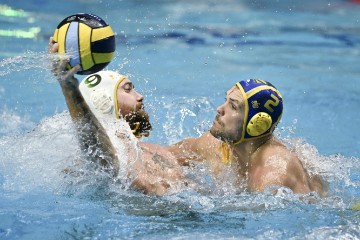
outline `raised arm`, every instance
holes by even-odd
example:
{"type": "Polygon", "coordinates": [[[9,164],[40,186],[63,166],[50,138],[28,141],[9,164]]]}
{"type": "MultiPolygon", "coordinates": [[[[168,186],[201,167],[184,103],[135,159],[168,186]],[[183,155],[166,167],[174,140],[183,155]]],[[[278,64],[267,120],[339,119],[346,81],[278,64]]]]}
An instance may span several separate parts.
{"type": "MultiPolygon", "coordinates": [[[[72,119],[76,122],[83,119],[86,114],[90,111],[81,94],[78,87],[79,84],[77,79],[73,75],[79,70],[80,66],[78,65],[68,71],[64,70],[68,61],[65,56],[58,56],[52,60],[52,71],[54,75],[57,79],[61,87],[64,96],[72,119]]],[[[48,49],[50,53],[55,54],[58,52],[58,44],[54,42],[52,36],[49,41],[49,47],[48,49]]]]}
{"type": "MultiPolygon", "coordinates": [[[[65,57],[59,56],[60,57],[52,60],[52,71],[60,85],[64,96],[72,119],[76,126],[80,145],[83,151],[87,152],[98,153],[95,156],[91,156],[91,160],[97,162],[102,166],[111,170],[115,175],[118,171],[118,161],[114,161],[116,158],[116,152],[106,132],[90,110],[78,88],[78,81],[74,76],[80,66],[76,66],[66,72],[65,67],[68,61],[65,57]],[[100,152],[96,150],[101,149],[101,154],[100,152]]],[[[53,41],[51,36],[49,43],[49,52],[55,54],[58,50],[58,44],[53,41]]]]}
{"type": "MultiPolygon", "coordinates": [[[[52,68],[53,73],[56,77],[61,87],[64,96],[72,119],[76,126],[80,144],[82,149],[91,153],[91,160],[98,162],[103,166],[110,169],[114,174],[119,173],[119,165],[120,161],[125,164],[121,166],[120,175],[126,174],[131,183],[132,188],[147,194],[163,195],[169,193],[180,185],[184,185],[184,176],[173,155],[165,149],[160,146],[152,144],[139,144],[130,131],[122,131],[123,129],[114,132],[115,136],[110,136],[111,140],[110,139],[102,125],[91,111],[79,90],[78,81],[74,76],[79,67],[77,66],[68,71],[64,70],[67,63],[66,58],[58,61],[54,61],[52,68]],[[123,145],[126,156],[118,156],[111,141],[112,140],[115,145],[117,140],[124,144],[123,145]],[[128,159],[128,163],[123,159],[128,159]]],[[[50,53],[57,53],[58,47],[50,37],[49,50],[50,53]]]]}

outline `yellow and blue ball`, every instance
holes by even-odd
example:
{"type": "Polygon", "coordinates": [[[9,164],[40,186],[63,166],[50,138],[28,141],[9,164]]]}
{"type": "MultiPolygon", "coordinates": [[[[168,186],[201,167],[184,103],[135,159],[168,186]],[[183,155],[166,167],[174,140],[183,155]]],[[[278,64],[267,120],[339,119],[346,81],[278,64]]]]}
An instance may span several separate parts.
{"type": "Polygon", "coordinates": [[[105,68],[110,63],[114,56],[115,50],[115,36],[110,26],[102,19],[96,15],[83,13],[72,15],[66,18],[58,25],[53,37],[54,41],[59,44],[58,53],[65,54],[70,57],[69,62],[66,67],[68,70],[77,65],[81,67],[77,74],[86,75],[97,72],[105,68]]]}

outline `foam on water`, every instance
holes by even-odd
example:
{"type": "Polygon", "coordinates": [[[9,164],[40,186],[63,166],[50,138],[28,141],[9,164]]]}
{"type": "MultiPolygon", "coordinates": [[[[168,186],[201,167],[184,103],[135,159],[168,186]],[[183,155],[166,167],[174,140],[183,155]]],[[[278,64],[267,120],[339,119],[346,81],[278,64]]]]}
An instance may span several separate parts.
{"type": "MultiPolygon", "coordinates": [[[[61,114],[53,117],[44,119],[40,124],[30,132],[20,135],[11,135],[2,137],[0,145],[2,154],[1,159],[2,164],[1,169],[4,179],[3,187],[7,190],[13,190],[26,192],[38,187],[55,190],[61,186],[63,181],[62,172],[71,163],[76,160],[74,153],[79,153],[79,151],[70,118],[65,114],[61,114]]],[[[2,119],[2,121],[7,121],[7,119],[2,119]]]]}
{"type": "Polygon", "coordinates": [[[29,129],[35,127],[35,123],[31,122],[28,116],[20,117],[17,113],[12,110],[8,109],[5,107],[1,109],[0,110],[0,136],[11,135],[15,135],[23,132],[24,129],[29,129]]]}

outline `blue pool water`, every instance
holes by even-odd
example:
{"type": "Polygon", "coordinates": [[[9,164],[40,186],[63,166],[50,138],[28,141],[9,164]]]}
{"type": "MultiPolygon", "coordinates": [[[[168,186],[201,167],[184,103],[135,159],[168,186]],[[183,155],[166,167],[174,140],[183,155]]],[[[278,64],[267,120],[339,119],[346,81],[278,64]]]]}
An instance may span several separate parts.
{"type": "Polygon", "coordinates": [[[360,45],[359,4],[343,0],[282,1],[272,0],[226,0],[222,1],[208,0],[190,1],[160,0],[146,1],[132,0],[44,1],[38,0],[16,1],[1,0],[0,5],[0,239],[254,239],[360,239],[360,213],[353,208],[360,199],[360,113],[359,109],[360,95],[360,45]],[[60,88],[48,69],[47,43],[56,26],[65,17],[76,12],[89,12],[103,17],[116,32],[117,50],[116,57],[108,68],[130,75],[138,90],[145,95],[147,109],[151,112],[154,131],[148,141],[166,145],[187,137],[196,136],[209,129],[215,115],[216,107],[224,101],[225,93],[236,81],[247,78],[262,78],[271,82],[283,93],[286,110],[276,133],[300,155],[308,169],[322,174],[329,182],[330,194],[311,203],[307,195],[301,200],[286,189],[280,189],[274,196],[271,191],[263,193],[235,193],[225,186],[216,194],[187,190],[165,197],[148,196],[129,190],[126,186],[109,181],[102,173],[85,169],[76,169],[80,174],[76,176],[64,174],[63,169],[75,166],[80,154],[72,124],[60,88]]]}

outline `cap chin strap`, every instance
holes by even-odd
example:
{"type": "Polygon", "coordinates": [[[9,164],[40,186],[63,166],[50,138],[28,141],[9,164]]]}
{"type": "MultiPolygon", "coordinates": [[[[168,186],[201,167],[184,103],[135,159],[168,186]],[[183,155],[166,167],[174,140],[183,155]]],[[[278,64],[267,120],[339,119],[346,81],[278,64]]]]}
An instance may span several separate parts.
{"type": "Polygon", "coordinates": [[[240,143],[244,140],[246,126],[245,125],[247,121],[249,110],[248,102],[247,100],[247,96],[244,90],[239,82],[237,82],[236,85],[242,95],[242,96],[244,100],[245,106],[245,110],[244,117],[245,115],[244,121],[242,125],[243,127],[242,126],[243,132],[242,130],[242,135],[239,140],[236,141],[231,144],[236,145],[240,143]]]}
{"type": "Polygon", "coordinates": [[[115,111],[115,115],[117,119],[120,119],[120,117],[118,103],[117,91],[120,84],[123,80],[127,78],[127,77],[123,75],[122,74],[120,78],[115,85],[114,90],[114,101],[115,111]]]}
{"type": "Polygon", "coordinates": [[[236,145],[241,143],[245,140],[242,138],[241,139],[232,143],[232,145],[236,145]]]}
{"type": "Polygon", "coordinates": [[[225,165],[228,165],[232,163],[230,162],[232,162],[234,158],[231,150],[230,149],[229,145],[227,143],[223,142],[221,144],[222,160],[225,165]]]}
{"type": "Polygon", "coordinates": [[[145,137],[149,137],[150,133],[151,132],[141,132],[140,125],[142,124],[139,122],[135,122],[133,127],[131,128],[132,132],[136,138],[140,138],[144,136],[145,137]]]}
{"type": "Polygon", "coordinates": [[[131,128],[132,132],[136,138],[141,138],[142,136],[142,134],[138,131],[140,126],[140,122],[136,122],[135,125],[135,126],[132,130],[131,128]]]}

